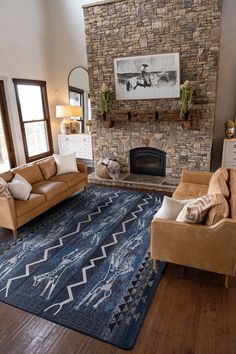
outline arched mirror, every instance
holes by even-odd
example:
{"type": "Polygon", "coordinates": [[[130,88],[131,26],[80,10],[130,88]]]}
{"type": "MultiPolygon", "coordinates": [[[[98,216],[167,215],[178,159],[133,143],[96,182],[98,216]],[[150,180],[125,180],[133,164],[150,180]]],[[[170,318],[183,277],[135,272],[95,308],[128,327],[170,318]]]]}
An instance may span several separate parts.
{"type": "Polygon", "coordinates": [[[79,66],[72,69],[69,74],[68,78],[68,82],[69,96],[70,105],[75,106],[81,106],[82,108],[83,116],[77,118],[80,122],[80,132],[82,133],[87,132],[86,125],[87,120],[91,119],[91,106],[89,90],[89,81],[88,72],[86,68],[79,66]]]}

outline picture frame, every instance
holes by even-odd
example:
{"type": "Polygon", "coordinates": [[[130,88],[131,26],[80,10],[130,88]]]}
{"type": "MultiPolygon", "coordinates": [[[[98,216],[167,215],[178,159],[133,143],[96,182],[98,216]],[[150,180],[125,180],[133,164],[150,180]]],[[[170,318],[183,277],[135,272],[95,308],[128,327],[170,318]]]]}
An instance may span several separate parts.
{"type": "Polygon", "coordinates": [[[180,97],[180,72],[179,53],[166,53],[162,54],[148,55],[118,58],[114,58],[114,70],[115,80],[116,100],[139,100],[163,98],[176,98],[180,97]]]}

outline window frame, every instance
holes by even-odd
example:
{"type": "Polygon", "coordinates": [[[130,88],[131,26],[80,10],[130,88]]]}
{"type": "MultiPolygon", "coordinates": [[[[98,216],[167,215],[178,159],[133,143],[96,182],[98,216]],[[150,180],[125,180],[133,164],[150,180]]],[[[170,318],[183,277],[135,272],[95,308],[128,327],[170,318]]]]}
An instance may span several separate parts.
{"type": "Polygon", "coordinates": [[[15,89],[16,98],[19,117],[24,148],[26,161],[27,163],[35,161],[42,158],[47,157],[53,154],[52,134],[51,129],[49,110],[46,86],[46,81],[38,80],[23,79],[19,79],[13,78],[13,81],[15,89]],[[44,117],[44,119],[31,121],[23,121],[23,119],[18,89],[18,85],[24,85],[39,86],[41,91],[41,95],[44,117]],[[25,129],[25,124],[35,122],[45,122],[46,126],[47,137],[48,143],[48,151],[44,153],[38,154],[33,156],[29,156],[27,141],[25,129]]]}
{"type": "Polygon", "coordinates": [[[4,80],[0,80],[0,102],[2,110],[1,109],[1,114],[3,126],[3,128],[6,144],[7,149],[10,168],[12,168],[16,167],[16,157],[15,152],[12,135],[8,110],[4,84],[4,80]]]}

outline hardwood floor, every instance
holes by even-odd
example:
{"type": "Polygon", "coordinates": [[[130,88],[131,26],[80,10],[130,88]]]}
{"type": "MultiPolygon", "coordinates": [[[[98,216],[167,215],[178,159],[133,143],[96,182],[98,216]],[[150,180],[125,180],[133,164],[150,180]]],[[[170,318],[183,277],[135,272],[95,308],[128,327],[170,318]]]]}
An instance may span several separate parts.
{"type": "MultiPolygon", "coordinates": [[[[190,268],[169,264],[165,271],[134,348],[129,353],[134,354],[236,354],[236,281],[234,277],[230,289],[224,289],[224,276],[190,268]]],[[[88,354],[122,354],[127,352],[100,341],[48,321],[0,302],[0,354],[73,354],[77,353],[88,354]]],[[[0,239],[9,234],[0,229],[0,239]]]]}

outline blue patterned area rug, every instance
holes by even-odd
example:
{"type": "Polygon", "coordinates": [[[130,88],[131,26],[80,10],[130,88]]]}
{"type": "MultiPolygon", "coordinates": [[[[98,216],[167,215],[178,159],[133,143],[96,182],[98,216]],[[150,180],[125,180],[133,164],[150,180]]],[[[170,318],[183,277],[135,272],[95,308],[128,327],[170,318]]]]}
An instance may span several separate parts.
{"type": "Polygon", "coordinates": [[[135,342],[158,285],[165,264],[160,262],[158,274],[153,271],[149,252],[150,236],[150,224],[153,216],[162,203],[162,197],[152,194],[108,188],[90,187],[87,193],[81,192],[20,229],[20,236],[22,240],[3,253],[0,259],[0,301],[4,302],[54,322],[125,349],[131,349],[135,342]]]}

